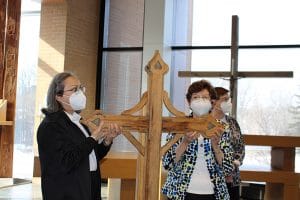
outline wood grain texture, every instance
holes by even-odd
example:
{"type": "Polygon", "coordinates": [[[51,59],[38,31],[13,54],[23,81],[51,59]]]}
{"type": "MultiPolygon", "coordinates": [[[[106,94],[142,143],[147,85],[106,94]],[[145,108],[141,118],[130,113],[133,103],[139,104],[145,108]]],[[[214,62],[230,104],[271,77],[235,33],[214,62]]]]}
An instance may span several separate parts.
{"type": "Polygon", "coordinates": [[[67,0],[42,0],[41,3],[44,4],[58,4],[63,3],[67,0]]]}
{"type": "Polygon", "coordinates": [[[3,126],[13,126],[14,124],[14,122],[12,121],[0,121],[0,125],[3,126]]]}
{"type": "Polygon", "coordinates": [[[149,62],[147,67],[148,79],[148,87],[149,99],[148,103],[149,109],[149,132],[146,136],[146,173],[144,182],[145,184],[145,199],[148,200],[159,199],[160,193],[160,177],[161,169],[160,150],[161,144],[162,122],[162,106],[164,78],[164,75],[169,69],[166,63],[164,63],[160,56],[157,51],[149,62]]]}
{"type": "MultiPolygon", "coordinates": [[[[219,123],[210,115],[204,115],[206,116],[195,118],[190,118],[182,116],[174,117],[161,117],[162,122],[162,126],[161,128],[162,132],[183,133],[190,131],[196,131],[201,133],[205,138],[209,138],[217,134],[220,134],[224,129],[223,125],[219,123]]],[[[122,115],[106,115],[101,113],[84,119],[80,121],[86,125],[92,130],[96,129],[100,122],[101,121],[107,122],[106,123],[103,128],[108,128],[108,123],[116,123],[124,129],[122,130],[131,131],[137,131],[141,133],[149,133],[149,120],[150,120],[149,116],[144,116],[122,115]]]]}
{"type": "Polygon", "coordinates": [[[267,146],[280,147],[300,147],[300,137],[286,136],[277,136],[259,135],[244,135],[244,139],[247,145],[267,146]]]}
{"type": "MultiPolygon", "coordinates": [[[[16,100],[16,86],[17,80],[18,58],[19,34],[20,26],[21,4],[21,0],[8,0],[7,5],[6,28],[4,46],[5,47],[4,54],[4,76],[2,80],[3,90],[3,98],[7,100],[7,121],[14,121],[15,116],[16,100]]],[[[14,134],[14,126],[4,126],[1,131],[0,150],[0,177],[12,177],[13,156],[14,134]]]]}
{"type": "Polygon", "coordinates": [[[5,37],[6,19],[6,12],[7,4],[6,6],[7,1],[5,0],[0,0],[0,99],[3,98],[3,90],[4,72],[5,72],[4,67],[4,56],[5,48],[4,50],[5,42],[5,37]]]}
{"type": "Polygon", "coordinates": [[[168,144],[161,147],[161,137],[163,132],[169,132],[177,134],[176,139],[180,139],[182,133],[185,133],[191,131],[196,131],[200,133],[205,137],[209,138],[217,134],[223,133],[225,127],[214,119],[210,114],[199,118],[193,118],[185,117],[183,112],[178,111],[172,104],[167,93],[163,90],[164,80],[164,76],[168,71],[168,66],[162,59],[158,51],[157,51],[146,67],[146,71],[148,75],[148,89],[142,97],[139,103],[132,108],[121,113],[121,115],[105,115],[100,111],[96,112],[90,117],[84,118],[81,122],[87,125],[92,130],[98,127],[101,121],[108,122],[104,124],[107,129],[109,123],[116,123],[122,127],[125,136],[136,148],[140,154],[138,161],[138,170],[137,175],[138,179],[137,198],[147,200],[160,199],[160,185],[161,181],[160,177],[161,163],[161,155],[169,149],[176,140],[172,140],[168,144]],[[162,114],[163,105],[176,117],[163,117],[162,114]],[[140,142],[129,132],[134,131],[142,133],[140,142]],[[143,110],[145,115],[132,115],[143,110]]]}

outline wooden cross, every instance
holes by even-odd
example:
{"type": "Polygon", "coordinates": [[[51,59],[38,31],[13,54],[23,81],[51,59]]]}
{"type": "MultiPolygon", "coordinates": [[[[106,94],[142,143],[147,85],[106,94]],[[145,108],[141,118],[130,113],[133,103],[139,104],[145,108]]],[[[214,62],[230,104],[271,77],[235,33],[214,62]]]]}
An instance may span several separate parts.
{"type": "Polygon", "coordinates": [[[148,75],[148,90],[143,95],[139,103],[132,108],[121,113],[121,115],[105,115],[101,113],[98,113],[89,118],[83,120],[81,121],[92,129],[96,128],[102,119],[106,122],[115,122],[121,126],[122,126],[124,136],[134,145],[144,160],[145,166],[138,166],[138,170],[145,173],[142,176],[143,182],[140,181],[140,185],[144,183],[145,188],[141,187],[143,191],[142,197],[138,197],[138,199],[147,200],[158,200],[160,196],[161,159],[165,153],[178,139],[182,137],[182,133],[189,131],[195,131],[199,132],[205,137],[210,137],[223,131],[224,127],[214,119],[210,114],[199,118],[192,118],[186,117],[184,113],[179,111],[172,105],[167,92],[163,90],[164,75],[168,70],[168,66],[162,59],[157,50],[154,56],[149,62],[145,69],[148,75]],[[164,132],[170,132],[175,133],[175,137],[165,145],[161,147],[161,134],[164,132]],[[137,140],[131,133],[130,131],[137,131],[145,135],[145,140],[141,141],[137,140]],[[163,117],[162,115],[163,103],[174,117],[163,117]],[[132,115],[142,110],[143,108],[146,109],[145,116],[140,116],[132,115]]]}
{"type": "Polygon", "coordinates": [[[243,71],[238,71],[238,51],[239,47],[238,40],[238,16],[234,15],[233,17],[232,15],[232,24],[231,47],[231,71],[229,72],[225,71],[219,72],[213,72],[181,71],[178,72],[179,77],[229,77],[230,85],[230,92],[232,100],[232,116],[236,118],[237,98],[237,90],[238,84],[237,80],[240,78],[250,77],[253,78],[274,78],[293,77],[293,72],[291,71],[285,71],[275,72],[277,71],[269,72],[263,71],[255,72],[243,71]]]}

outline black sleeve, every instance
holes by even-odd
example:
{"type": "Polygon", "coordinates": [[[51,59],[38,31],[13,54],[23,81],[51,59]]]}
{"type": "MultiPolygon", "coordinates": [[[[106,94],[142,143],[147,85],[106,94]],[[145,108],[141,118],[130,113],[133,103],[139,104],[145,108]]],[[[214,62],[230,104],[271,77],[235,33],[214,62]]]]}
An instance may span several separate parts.
{"type": "Polygon", "coordinates": [[[105,157],[109,151],[111,147],[112,143],[108,146],[105,146],[103,142],[103,140],[99,145],[98,143],[97,149],[97,153],[96,151],[98,161],[105,157]]]}
{"type": "Polygon", "coordinates": [[[53,122],[49,123],[42,123],[38,129],[37,135],[37,139],[39,151],[41,162],[44,161],[44,164],[60,166],[68,172],[74,168],[78,167],[83,160],[83,159],[87,159],[93,148],[97,146],[97,142],[93,138],[89,137],[85,138],[80,143],[76,144],[72,142],[65,132],[69,130],[65,130],[53,122]]]}
{"type": "MultiPolygon", "coordinates": [[[[110,149],[113,142],[109,145],[108,146],[104,145],[103,140],[100,144],[96,143],[98,144],[96,148],[95,149],[96,156],[98,161],[99,161],[106,156],[110,149]]],[[[88,133],[90,136],[91,134],[91,132],[88,127],[84,124],[82,124],[82,125],[88,133]]]]}

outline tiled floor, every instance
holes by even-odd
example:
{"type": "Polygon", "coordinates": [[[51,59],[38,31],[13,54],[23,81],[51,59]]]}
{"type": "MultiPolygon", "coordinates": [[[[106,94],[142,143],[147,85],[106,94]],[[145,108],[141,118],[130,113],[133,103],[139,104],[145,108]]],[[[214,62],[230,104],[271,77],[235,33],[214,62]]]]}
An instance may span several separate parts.
{"type": "Polygon", "coordinates": [[[32,181],[32,183],[23,184],[14,186],[9,186],[5,187],[4,184],[11,185],[12,181],[10,180],[8,180],[2,179],[1,182],[2,187],[0,189],[0,199],[3,200],[28,200],[32,199],[37,200],[42,199],[40,184],[40,178],[34,178],[32,181]]]}
{"type": "MultiPolygon", "coordinates": [[[[0,200],[41,200],[42,198],[40,182],[40,178],[33,178],[32,183],[23,184],[14,186],[3,186],[6,185],[12,185],[12,180],[10,179],[0,179],[0,200]]],[[[106,184],[102,184],[102,200],[107,200],[107,188],[106,184]]]]}

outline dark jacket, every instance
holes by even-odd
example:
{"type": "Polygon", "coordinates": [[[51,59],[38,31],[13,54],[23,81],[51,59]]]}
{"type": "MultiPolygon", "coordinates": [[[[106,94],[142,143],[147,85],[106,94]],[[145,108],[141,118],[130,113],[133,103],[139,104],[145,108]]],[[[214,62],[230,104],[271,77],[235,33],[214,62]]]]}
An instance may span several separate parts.
{"type": "MultiPolygon", "coordinates": [[[[40,162],[41,166],[41,174],[42,194],[44,200],[91,200],[91,191],[89,163],[89,155],[94,148],[96,155],[98,161],[100,160],[106,155],[110,148],[110,146],[106,147],[103,143],[99,144],[92,138],[84,135],[77,125],[72,122],[64,111],[60,111],[55,113],[45,113],[46,116],[39,126],[37,133],[37,138],[40,162]]],[[[101,177],[98,163],[97,169],[99,176],[99,180],[101,177]]],[[[88,133],[90,133],[86,126],[84,126],[88,133]]]]}

